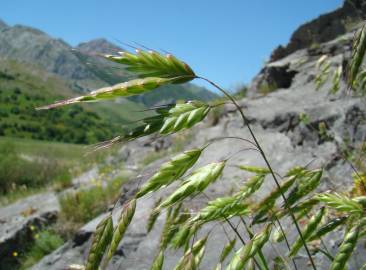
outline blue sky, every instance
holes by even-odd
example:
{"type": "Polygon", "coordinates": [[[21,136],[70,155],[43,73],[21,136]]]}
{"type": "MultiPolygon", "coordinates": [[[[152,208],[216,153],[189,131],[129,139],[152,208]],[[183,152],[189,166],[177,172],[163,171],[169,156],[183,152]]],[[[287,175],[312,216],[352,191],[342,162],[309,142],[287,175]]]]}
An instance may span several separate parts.
{"type": "Polygon", "coordinates": [[[142,0],[138,1],[98,0],[35,0],[31,1],[21,0],[1,0],[0,18],[10,25],[21,24],[32,26],[40,29],[54,37],[61,38],[72,45],[95,38],[104,37],[112,41],[119,40],[129,43],[138,42],[155,49],[162,49],[171,52],[191,65],[198,74],[205,76],[232,90],[240,84],[249,82],[259,70],[276,45],[287,43],[292,32],[301,24],[342,5],[342,0],[189,0],[182,1],[170,0],[142,0]]]}

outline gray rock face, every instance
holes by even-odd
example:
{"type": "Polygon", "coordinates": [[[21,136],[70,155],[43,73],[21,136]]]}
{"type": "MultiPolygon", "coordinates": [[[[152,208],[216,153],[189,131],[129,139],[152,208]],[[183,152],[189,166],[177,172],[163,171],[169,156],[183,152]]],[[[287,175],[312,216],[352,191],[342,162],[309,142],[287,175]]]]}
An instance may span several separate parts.
{"type": "MultiPolygon", "coordinates": [[[[351,185],[352,168],[340,157],[340,149],[345,143],[344,138],[348,138],[349,145],[356,145],[363,141],[366,136],[366,103],[360,98],[354,97],[345,91],[345,84],[337,95],[330,95],[327,91],[330,87],[329,83],[317,92],[313,81],[315,71],[315,63],[322,52],[333,52],[330,56],[333,63],[342,63],[343,54],[347,53],[350,34],[342,42],[330,42],[322,45],[317,53],[301,50],[278,61],[268,64],[263,70],[294,71],[290,82],[277,91],[260,97],[244,99],[239,102],[273,167],[281,175],[293,166],[310,164],[311,168],[326,167],[326,172],[318,191],[322,192],[330,189],[343,190],[351,185]],[[322,122],[326,125],[327,137],[321,135],[318,124],[322,122]],[[309,120],[306,124],[300,120],[300,114],[308,115],[309,120]]],[[[108,266],[108,270],[123,269],[149,269],[160,242],[160,233],[164,223],[164,215],[159,218],[153,231],[146,235],[146,221],[156,199],[171,193],[177,187],[173,185],[157,193],[138,200],[135,216],[116,254],[108,266]]],[[[249,175],[237,170],[234,165],[242,164],[258,166],[264,166],[263,160],[255,151],[239,151],[249,146],[242,141],[225,139],[217,142],[207,148],[195,167],[199,167],[208,163],[225,159],[234,154],[224,171],[222,178],[207,188],[205,196],[199,196],[185,202],[185,206],[193,212],[198,211],[207,201],[206,196],[213,198],[227,194],[233,189],[237,189],[249,175]]],[[[86,254],[91,242],[90,237],[102,215],[82,228],[76,238],[42,260],[32,270],[54,269],[58,270],[65,269],[72,263],[81,264],[85,262],[86,254]]],[[[194,128],[194,135],[187,149],[203,145],[210,139],[226,136],[238,136],[250,139],[250,133],[243,126],[242,120],[233,106],[227,105],[218,125],[209,127],[206,122],[194,128]]],[[[228,242],[222,227],[209,224],[199,232],[198,238],[213,229],[209,238],[206,253],[200,269],[213,269],[217,261],[222,243],[228,242]]],[[[134,160],[134,156],[147,154],[143,146],[147,142],[138,140],[125,147],[120,153],[128,160],[134,160]]],[[[168,250],[163,269],[172,269],[183,252],[168,250]]],[[[342,231],[326,238],[326,243],[334,255],[342,238],[342,231]]],[[[358,249],[349,269],[358,269],[365,255],[363,250],[358,249]]],[[[275,186],[269,176],[264,185],[259,191],[256,197],[262,197],[275,186]]],[[[326,258],[317,252],[314,256],[318,269],[325,269],[329,264],[326,258]]],[[[299,269],[311,269],[303,250],[297,258],[299,269]]],[[[157,169],[162,160],[158,160],[140,174],[146,179],[157,169]]],[[[285,226],[291,242],[297,235],[289,221],[285,226]]],[[[276,250],[266,249],[265,254],[269,261],[276,256],[276,250]]],[[[138,181],[134,180],[126,187],[126,190],[135,190],[138,181]]],[[[277,251],[286,253],[286,247],[280,245],[277,251]]],[[[232,236],[231,228],[225,227],[226,231],[232,236]]],[[[119,210],[114,213],[116,219],[119,210]]]]}

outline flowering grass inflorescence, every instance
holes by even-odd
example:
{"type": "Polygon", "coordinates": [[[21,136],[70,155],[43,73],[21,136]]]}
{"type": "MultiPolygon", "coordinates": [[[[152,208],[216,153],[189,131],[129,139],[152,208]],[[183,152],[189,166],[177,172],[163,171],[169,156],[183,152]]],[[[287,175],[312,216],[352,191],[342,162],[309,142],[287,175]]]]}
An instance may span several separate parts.
{"type": "MultiPolygon", "coordinates": [[[[159,215],[165,211],[166,216],[159,246],[152,264],[152,270],[163,270],[164,258],[166,249],[184,247],[185,251],[174,269],[197,269],[204,257],[206,245],[210,240],[209,234],[196,241],[195,237],[207,223],[227,223],[237,236],[221,246],[222,252],[215,269],[223,269],[226,260],[240,241],[241,247],[234,253],[226,267],[227,270],[251,269],[267,270],[272,266],[277,269],[289,268],[289,260],[297,270],[296,261],[291,259],[304,248],[313,269],[317,269],[307,244],[311,241],[320,239],[341,226],[345,231],[345,237],[335,257],[326,250],[321,250],[331,262],[331,269],[344,269],[359,239],[366,234],[366,222],[360,219],[365,214],[366,198],[362,196],[354,197],[348,194],[313,194],[321,181],[323,169],[310,170],[304,167],[292,167],[282,178],[274,172],[244,113],[233,97],[210,80],[197,76],[187,64],[172,55],[163,55],[155,51],[136,50],[136,53],[124,52],[114,56],[108,55],[105,58],[123,65],[140,78],[98,90],[86,95],[45,106],[39,109],[49,109],[73,103],[97,101],[142,94],[155,89],[164,84],[180,84],[196,79],[204,79],[224,93],[237,108],[254,141],[239,138],[251,143],[263,158],[267,167],[259,167],[237,164],[237,168],[252,174],[236,192],[229,196],[220,197],[209,201],[206,206],[193,215],[185,205],[187,200],[204,193],[207,187],[219,179],[224,170],[228,160],[213,162],[189,172],[208,145],[183,152],[165,163],[158,170],[146,183],[142,185],[131,200],[125,203],[117,224],[113,224],[111,212],[97,226],[86,264],[86,269],[91,270],[105,268],[117,249],[134,216],[137,202],[145,197],[155,193],[167,186],[178,183],[178,187],[169,195],[156,201],[155,206],[148,218],[147,231],[151,231],[159,215]],[[262,251],[266,252],[267,247],[281,243],[285,240],[289,253],[278,256],[271,262],[267,261],[262,251]],[[276,186],[258,201],[254,199],[255,193],[260,189],[267,178],[273,178],[276,186]],[[298,235],[292,244],[288,239],[282,225],[285,219],[291,219],[298,235]],[[244,236],[231,222],[231,218],[239,218],[245,227],[249,241],[245,242],[244,236]],[[305,225],[300,228],[300,219],[306,219],[305,225]]],[[[214,106],[200,101],[189,101],[182,103],[164,105],[153,109],[154,115],[142,119],[137,127],[129,132],[101,145],[103,147],[119,142],[126,141],[153,134],[166,135],[188,129],[202,121],[214,106]]],[[[350,63],[348,85],[353,85],[358,75],[366,49],[365,31],[363,27],[356,35],[353,56],[350,63]]],[[[316,64],[321,72],[316,78],[317,86],[321,87],[331,67],[324,55],[316,64]]],[[[333,91],[339,88],[342,70],[337,67],[333,79],[333,91]]]]}

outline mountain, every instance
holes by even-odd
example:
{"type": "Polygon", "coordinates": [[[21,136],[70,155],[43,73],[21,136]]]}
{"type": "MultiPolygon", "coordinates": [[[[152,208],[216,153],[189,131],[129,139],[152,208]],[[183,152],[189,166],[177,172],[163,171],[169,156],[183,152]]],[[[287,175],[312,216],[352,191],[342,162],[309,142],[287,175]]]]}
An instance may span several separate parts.
{"type": "MultiPolygon", "coordinates": [[[[74,48],[62,40],[53,38],[40,30],[22,25],[8,26],[4,23],[0,23],[0,57],[33,64],[40,67],[65,79],[69,82],[72,89],[79,92],[90,91],[104,86],[121,82],[132,76],[121,66],[101,58],[98,54],[113,54],[125,50],[104,39],[97,39],[81,43],[74,48]]],[[[217,96],[202,88],[197,88],[194,92],[191,91],[190,98],[200,98],[198,97],[211,98],[217,96]],[[194,96],[195,92],[199,95],[194,96]],[[200,94],[201,91],[206,93],[200,94]]],[[[170,92],[172,99],[185,99],[185,95],[181,89],[176,90],[172,89],[163,93],[165,97],[170,97],[170,92]]]]}
{"type": "Polygon", "coordinates": [[[77,45],[76,48],[77,49],[82,52],[88,54],[94,54],[97,52],[105,54],[116,54],[119,52],[123,51],[123,49],[115,45],[107,40],[103,38],[98,38],[100,39],[95,39],[88,42],[84,42],[77,45]]]}
{"type": "Polygon", "coordinates": [[[166,86],[141,96],[84,106],[77,106],[79,117],[73,119],[74,123],[69,123],[72,109],[68,108],[60,113],[51,111],[42,113],[32,111],[35,106],[43,105],[63,98],[67,98],[102,87],[122,82],[132,78],[131,74],[122,66],[104,59],[99,54],[115,54],[123,49],[104,39],[97,39],[82,43],[74,48],[62,40],[53,38],[47,34],[37,29],[21,25],[9,26],[4,22],[0,20],[0,59],[2,74],[0,78],[0,92],[3,97],[0,101],[0,107],[9,118],[4,117],[0,118],[0,135],[23,137],[81,143],[90,143],[111,138],[122,131],[121,126],[135,121],[141,118],[141,114],[135,112],[144,110],[148,106],[173,102],[177,100],[185,100],[198,99],[206,101],[216,98],[215,94],[201,87],[190,84],[174,86],[166,86]],[[78,135],[65,135],[62,130],[73,127],[78,135]],[[87,126],[86,115],[92,115],[93,123],[87,126]],[[7,96],[14,97],[12,104],[7,103],[7,96]],[[32,128],[40,125],[54,131],[45,131],[45,128],[32,128]],[[11,112],[19,110],[18,116],[13,116],[11,112]],[[98,132],[96,126],[102,127],[98,132]],[[41,95],[43,99],[36,99],[41,95]],[[22,125],[21,129],[15,125],[22,125]]]}

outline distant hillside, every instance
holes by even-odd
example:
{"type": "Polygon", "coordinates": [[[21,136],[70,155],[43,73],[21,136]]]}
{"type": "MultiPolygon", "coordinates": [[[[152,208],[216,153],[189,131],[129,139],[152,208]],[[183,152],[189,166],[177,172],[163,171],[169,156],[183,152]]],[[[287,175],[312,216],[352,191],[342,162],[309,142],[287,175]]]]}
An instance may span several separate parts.
{"type": "Polygon", "coordinates": [[[92,143],[110,138],[121,133],[125,124],[130,124],[141,118],[142,114],[137,112],[143,110],[148,106],[173,102],[177,100],[185,100],[198,99],[206,101],[217,97],[214,93],[193,84],[166,86],[144,95],[131,98],[82,106],[73,106],[65,109],[37,112],[33,109],[37,106],[47,104],[63,98],[76,96],[88,91],[129,80],[133,76],[121,66],[101,58],[97,53],[115,53],[124,50],[104,39],[98,39],[79,44],[75,49],[60,39],[54,39],[42,31],[22,25],[9,26],[0,19],[0,135],[77,143],[92,143]]]}
{"type": "MultiPolygon", "coordinates": [[[[113,54],[124,49],[104,39],[98,39],[87,42],[83,42],[74,48],[62,40],[53,38],[40,30],[25,26],[17,25],[11,27],[2,22],[0,25],[0,58],[4,58],[32,64],[64,78],[70,85],[71,89],[77,92],[83,92],[93,90],[104,86],[121,82],[132,76],[121,66],[106,60],[97,55],[99,53],[106,53],[113,54]]],[[[174,88],[170,87],[168,91],[162,87],[161,94],[158,89],[153,96],[160,96],[170,100],[182,99],[186,99],[187,94],[182,90],[186,88],[174,88]]],[[[203,98],[207,100],[217,96],[202,87],[192,91],[193,87],[189,86],[189,92],[188,97],[191,99],[203,98]]],[[[154,104],[150,100],[146,104],[154,104]]],[[[147,97],[140,100],[148,100],[147,97]]]]}
{"type": "MultiPolygon", "coordinates": [[[[58,110],[42,111],[36,111],[35,107],[57,100],[63,99],[74,95],[73,91],[60,79],[33,66],[28,66],[22,65],[14,61],[2,61],[0,68],[0,136],[5,136],[77,143],[94,143],[108,139],[121,133],[121,125],[126,124],[130,121],[136,120],[137,115],[129,113],[122,114],[121,112],[115,113],[111,108],[110,103],[99,104],[95,106],[91,104],[80,106],[81,105],[72,106],[58,110]]],[[[116,105],[127,110],[142,110],[144,107],[126,100],[123,103],[116,105]]]]}

